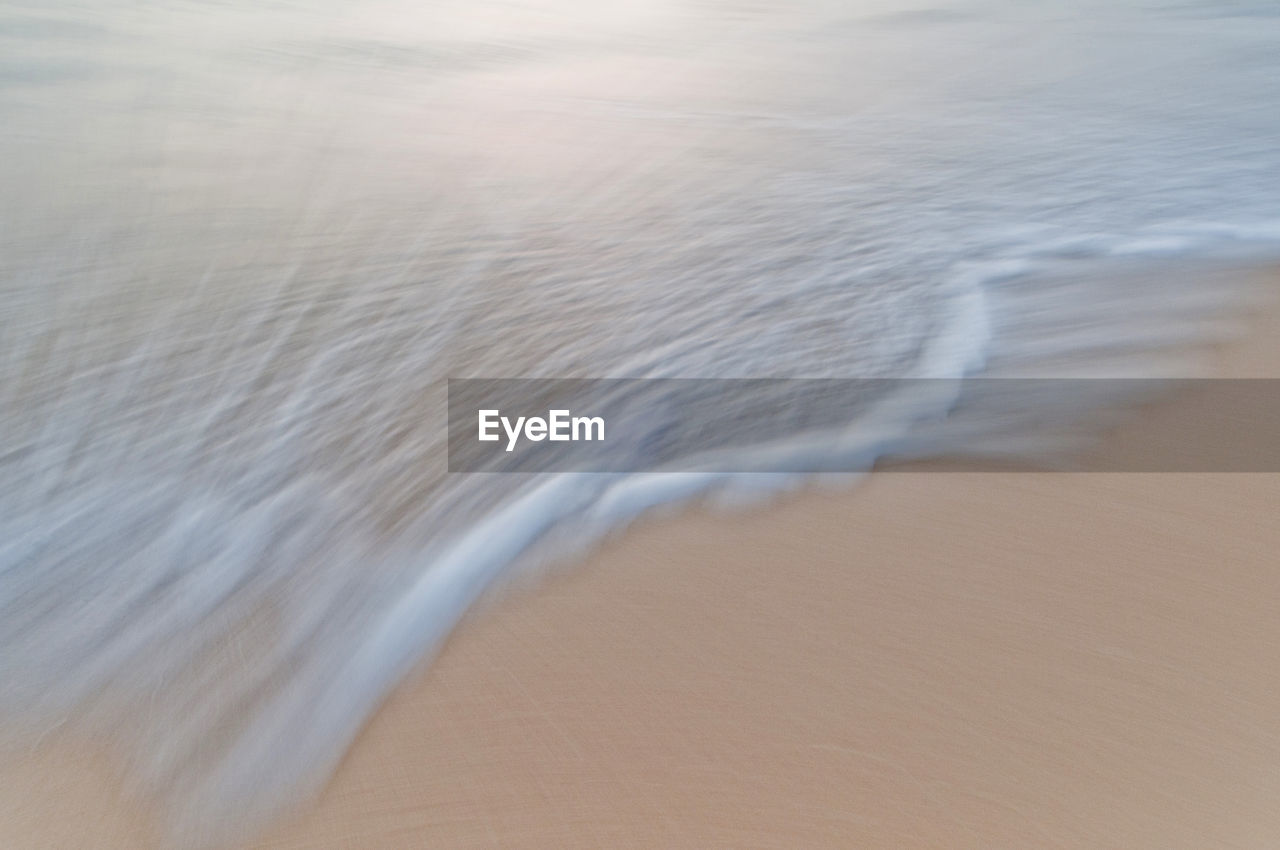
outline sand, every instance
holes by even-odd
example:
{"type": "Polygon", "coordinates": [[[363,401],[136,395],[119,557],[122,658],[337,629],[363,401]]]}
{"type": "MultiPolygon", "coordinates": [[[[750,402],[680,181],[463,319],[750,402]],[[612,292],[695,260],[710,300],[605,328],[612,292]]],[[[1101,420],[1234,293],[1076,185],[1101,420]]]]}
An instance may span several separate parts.
{"type": "MultiPolygon", "coordinates": [[[[1275,848],[1280,836],[1280,474],[1176,474],[917,471],[874,475],[852,493],[809,492],[767,508],[727,517],[702,512],[640,523],[581,564],[545,580],[534,592],[507,595],[464,623],[436,662],[403,686],[371,722],[320,800],[264,836],[256,848],[621,847],[1275,848]]],[[[125,798],[104,755],[56,735],[0,767],[0,848],[160,847],[146,811],[125,798]]],[[[1280,311],[1257,318],[1255,334],[1223,355],[1223,375],[1280,376],[1280,311]]],[[[1111,443],[1119,447],[1185,426],[1195,401],[1175,400],[1152,409],[1111,443]]]]}

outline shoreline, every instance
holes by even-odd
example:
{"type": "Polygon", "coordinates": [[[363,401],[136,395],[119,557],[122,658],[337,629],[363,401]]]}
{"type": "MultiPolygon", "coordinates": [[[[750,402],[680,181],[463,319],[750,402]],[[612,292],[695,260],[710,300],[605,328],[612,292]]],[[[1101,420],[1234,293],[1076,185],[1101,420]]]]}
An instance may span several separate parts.
{"type": "MultiPolygon", "coordinates": [[[[1280,544],[1280,474],[946,472],[872,476],[850,492],[805,492],[729,516],[693,508],[674,518],[645,519],[574,566],[542,578],[535,592],[503,594],[466,619],[435,661],[400,687],[366,728],[320,799],[265,836],[255,847],[570,846],[1263,846],[1280,841],[1280,817],[1265,814],[1280,785],[1280,736],[1269,719],[1280,715],[1280,674],[1267,669],[1280,636],[1269,615],[1280,605],[1280,582],[1268,573],[1280,544]]],[[[152,842],[145,812],[126,802],[101,757],[86,771],[82,745],[49,746],[0,770],[0,844],[24,847],[140,847],[152,842]]],[[[1270,307],[1223,360],[1224,377],[1280,376],[1280,310],[1270,307]]],[[[1185,425],[1188,409],[1175,399],[1153,405],[1107,440],[1118,452],[1185,425]]]]}

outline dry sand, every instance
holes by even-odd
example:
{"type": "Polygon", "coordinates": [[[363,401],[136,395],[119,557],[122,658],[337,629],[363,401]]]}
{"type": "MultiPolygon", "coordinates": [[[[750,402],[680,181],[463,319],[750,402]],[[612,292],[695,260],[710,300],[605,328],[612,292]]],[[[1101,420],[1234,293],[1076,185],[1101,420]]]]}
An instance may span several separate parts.
{"type": "MultiPolygon", "coordinates": [[[[265,848],[618,847],[1276,848],[1280,839],[1280,474],[1095,474],[920,472],[876,475],[854,493],[804,495],[767,509],[727,518],[698,514],[642,524],[534,593],[511,595],[464,624],[435,664],[399,690],[368,727],[320,801],[263,839],[265,848]]],[[[0,848],[116,848],[157,846],[141,809],[125,801],[104,758],[82,745],[51,740],[0,768],[0,848]]],[[[1249,342],[1228,352],[1226,375],[1280,376],[1280,316],[1271,311],[1249,342]]],[[[1195,411],[1178,400],[1155,409],[1116,443],[1177,426],[1195,411]]]]}

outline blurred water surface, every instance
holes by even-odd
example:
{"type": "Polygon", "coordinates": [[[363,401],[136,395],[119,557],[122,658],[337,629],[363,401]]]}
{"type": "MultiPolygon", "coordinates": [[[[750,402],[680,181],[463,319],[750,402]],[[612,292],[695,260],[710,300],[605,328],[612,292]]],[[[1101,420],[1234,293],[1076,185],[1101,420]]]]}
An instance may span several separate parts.
{"type": "MultiPolygon", "coordinates": [[[[1052,0],[1048,2],[641,2],[43,2],[0,3],[0,481],[0,662],[10,707],[49,721],[78,707],[139,737],[138,772],[190,818],[213,818],[244,803],[247,787],[264,813],[327,767],[389,683],[445,633],[478,590],[547,528],[599,501],[600,491],[560,481],[541,514],[512,506],[538,483],[445,474],[445,377],[953,375],[983,364],[997,323],[984,309],[989,283],[1042,262],[1208,253],[1280,239],[1280,19],[1271,3],[1052,0]],[[146,723],[131,724],[139,694],[151,694],[146,723]]],[[[1027,301],[1052,325],[1063,300],[1027,301]]]]}

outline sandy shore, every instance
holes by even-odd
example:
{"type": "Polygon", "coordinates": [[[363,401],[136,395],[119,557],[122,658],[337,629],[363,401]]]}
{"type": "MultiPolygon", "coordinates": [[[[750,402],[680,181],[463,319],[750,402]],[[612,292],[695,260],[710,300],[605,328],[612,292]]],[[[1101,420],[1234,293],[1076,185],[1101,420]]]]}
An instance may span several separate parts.
{"type": "MultiPolygon", "coordinates": [[[[929,472],[876,475],[854,493],[808,495],[733,518],[698,514],[638,525],[576,568],[550,579],[535,593],[511,595],[464,624],[435,664],[400,690],[371,723],[319,802],[264,838],[258,848],[561,847],[863,847],[1274,848],[1280,836],[1280,474],[1095,474],[929,472]]],[[[69,742],[52,741],[0,767],[0,847],[110,849],[156,846],[145,813],[123,799],[103,758],[69,742]]],[[[1280,316],[1271,310],[1250,340],[1226,353],[1224,375],[1280,376],[1280,316]]],[[[1194,410],[1174,400],[1117,436],[1115,445],[1179,427],[1194,410]]]]}

